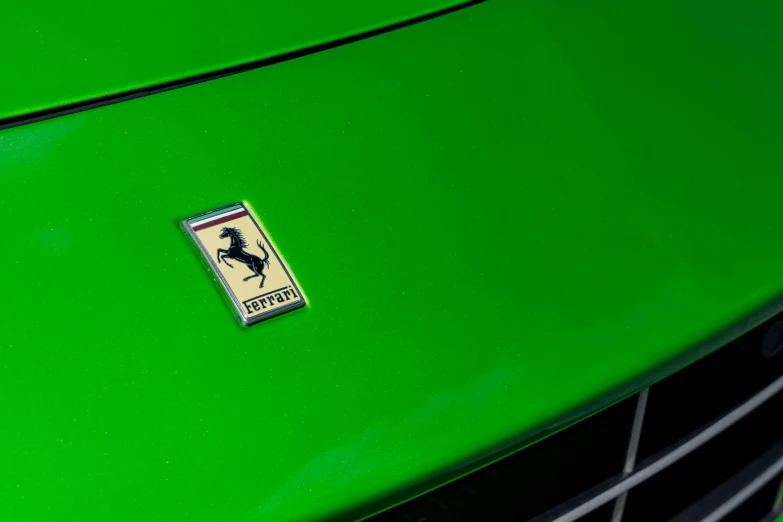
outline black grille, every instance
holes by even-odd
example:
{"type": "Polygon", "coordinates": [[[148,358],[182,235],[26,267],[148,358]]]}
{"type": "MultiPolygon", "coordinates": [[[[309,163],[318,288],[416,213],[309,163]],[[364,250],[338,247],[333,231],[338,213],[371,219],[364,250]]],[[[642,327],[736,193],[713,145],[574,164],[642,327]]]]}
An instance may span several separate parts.
{"type": "Polygon", "coordinates": [[[632,399],[626,400],[534,445],[535,451],[520,451],[428,494],[415,499],[373,520],[450,520],[457,516],[464,520],[481,520],[490,505],[493,514],[508,513],[508,520],[531,518],[552,506],[566,501],[601,480],[610,479],[623,464],[627,442],[627,427],[632,420],[635,404],[632,399]],[[568,481],[562,481],[563,469],[568,469],[568,481]],[[523,497],[519,491],[527,492],[523,497]]]}
{"type": "Polygon", "coordinates": [[[440,488],[373,517],[374,522],[394,521],[427,522],[459,520],[616,521],[771,520],[782,511],[783,429],[783,363],[783,313],[727,345],[643,391],[642,396],[634,395],[540,442],[440,488]],[[630,435],[635,417],[641,435],[635,442],[630,435]],[[634,448],[637,457],[628,459],[634,448]]]}

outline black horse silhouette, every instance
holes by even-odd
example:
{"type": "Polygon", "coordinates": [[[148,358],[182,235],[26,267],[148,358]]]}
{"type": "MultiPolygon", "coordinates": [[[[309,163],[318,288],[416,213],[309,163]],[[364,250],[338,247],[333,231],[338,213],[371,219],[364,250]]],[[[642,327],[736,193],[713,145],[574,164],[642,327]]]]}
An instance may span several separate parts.
{"type": "Polygon", "coordinates": [[[269,254],[261,243],[257,240],[257,244],[264,253],[264,259],[244,251],[243,248],[247,248],[247,244],[240,230],[232,227],[224,227],[219,237],[222,239],[227,237],[231,237],[231,243],[228,249],[217,249],[217,255],[218,263],[222,261],[231,268],[234,268],[226,259],[232,259],[245,264],[254,274],[243,279],[243,282],[255,277],[261,277],[261,282],[258,288],[263,288],[264,282],[266,277],[263,272],[265,266],[269,269],[269,254]]]}

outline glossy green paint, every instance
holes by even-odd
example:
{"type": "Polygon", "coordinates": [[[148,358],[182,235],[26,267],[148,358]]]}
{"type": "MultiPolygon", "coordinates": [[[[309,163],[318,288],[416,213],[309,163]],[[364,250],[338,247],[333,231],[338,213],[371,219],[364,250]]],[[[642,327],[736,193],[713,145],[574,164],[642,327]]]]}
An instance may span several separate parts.
{"type": "Polygon", "coordinates": [[[783,121],[779,5],[679,2],[562,4],[495,0],[451,15],[347,46],[236,76],[0,132],[0,233],[5,241],[0,269],[3,291],[0,303],[0,520],[299,520],[351,511],[394,492],[411,495],[533,436],[619,388],[641,385],[637,379],[772,301],[783,291],[783,214],[780,209],[783,121]],[[309,307],[248,329],[239,328],[176,222],[185,217],[238,200],[252,204],[308,296],[309,307]]]}
{"type": "Polygon", "coordinates": [[[118,4],[97,0],[41,0],[33,2],[6,2],[3,6],[0,25],[0,119],[154,85],[274,56],[401,22],[459,4],[465,0],[299,0],[295,2],[270,0],[223,0],[219,2],[200,2],[135,0],[118,4]]]}

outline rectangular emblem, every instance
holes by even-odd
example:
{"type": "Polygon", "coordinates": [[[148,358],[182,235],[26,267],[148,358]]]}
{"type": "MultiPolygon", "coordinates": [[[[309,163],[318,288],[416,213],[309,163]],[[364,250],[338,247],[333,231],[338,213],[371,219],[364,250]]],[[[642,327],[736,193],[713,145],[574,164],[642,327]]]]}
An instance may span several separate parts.
{"type": "Polygon", "coordinates": [[[263,320],[303,306],[305,301],[289,270],[258,223],[241,202],[183,220],[182,225],[198,247],[227,294],[242,323],[249,326],[263,320]]]}

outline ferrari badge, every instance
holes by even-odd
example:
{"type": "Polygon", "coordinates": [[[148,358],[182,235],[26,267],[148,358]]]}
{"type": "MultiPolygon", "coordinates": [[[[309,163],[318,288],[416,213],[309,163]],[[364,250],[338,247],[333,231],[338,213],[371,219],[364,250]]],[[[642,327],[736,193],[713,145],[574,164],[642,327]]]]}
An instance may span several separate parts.
{"type": "Polygon", "coordinates": [[[242,203],[232,205],[185,219],[182,223],[183,227],[193,240],[227,295],[241,322],[247,326],[305,305],[305,301],[289,270],[258,223],[242,203]]]}

